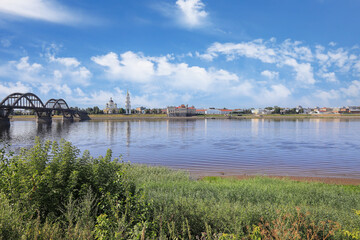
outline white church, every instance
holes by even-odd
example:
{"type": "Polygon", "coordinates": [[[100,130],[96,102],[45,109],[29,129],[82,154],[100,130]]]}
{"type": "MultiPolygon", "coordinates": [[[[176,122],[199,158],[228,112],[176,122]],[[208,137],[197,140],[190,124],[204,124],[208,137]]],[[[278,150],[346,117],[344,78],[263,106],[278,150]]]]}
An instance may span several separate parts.
{"type": "MultiPolygon", "coordinates": [[[[121,108],[118,108],[116,103],[110,98],[109,102],[107,103],[105,109],[103,110],[105,114],[114,114],[119,113],[120,109],[121,108]]],[[[130,95],[128,90],[127,93],[125,103],[125,114],[129,115],[130,113],[131,115],[131,108],[130,95]]]]}

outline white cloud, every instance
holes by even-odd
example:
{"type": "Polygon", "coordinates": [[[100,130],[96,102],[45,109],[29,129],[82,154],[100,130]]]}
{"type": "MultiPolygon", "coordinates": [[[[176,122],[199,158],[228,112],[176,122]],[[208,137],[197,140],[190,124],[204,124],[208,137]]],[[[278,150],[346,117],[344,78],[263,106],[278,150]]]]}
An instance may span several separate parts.
{"type": "Polygon", "coordinates": [[[348,88],[341,88],[340,91],[344,93],[346,96],[359,98],[360,96],[360,81],[354,80],[348,88]]]}
{"type": "Polygon", "coordinates": [[[70,66],[77,67],[81,64],[80,63],[76,58],[67,57],[69,58],[57,58],[53,55],[50,55],[49,58],[51,62],[56,62],[61,64],[67,67],[72,67],[70,66]]]}
{"type": "Polygon", "coordinates": [[[209,60],[218,56],[218,52],[219,53],[226,55],[228,61],[234,60],[238,56],[242,56],[250,58],[258,59],[265,63],[274,63],[276,60],[276,54],[274,50],[265,46],[261,40],[255,40],[251,42],[234,44],[235,43],[226,43],[222,44],[217,42],[211,45],[207,50],[207,57],[209,60]]]}
{"type": "Polygon", "coordinates": [[[27,56],[28,57],[23,57],[18,61],[10,61],[4,65],[0,65],[0,77],[3,77],[7,79],[11,79],[17,81],[22,81],[31,83],[35,83],[41,81],[40,74],[44,69],[44,68],[41,64],[37,63],[30,63],[29,61],[29,57],[27,56]]]}
{"type": "Polygon", "coordinates": [[[20,70],[28,72],[38,72],[42,67],[42,65],[37,63],[30,64],[28,61],[29,59],[28,55],[27,57],[22,57],[19,62],[13,61],[9,63],[11,63],[15,64],[17,70],[20,70]]]}
{"type": "Polygon", "coordinates": [[[314,94],[315,97],[320,99],[323,102],[321,102],[324,106],[328,106],[329,105],[331,100],[339,99],[340,97],[339,91],[335,90],[323,91],[325,90],[317,90],[314,94]]]}
{"type": "Polygon", "coordinates": [[[180,13],[179,20],[180,24],[186,27],[192,28],[197,27],[204,25],[208,14],[204,9],[205,5],[201,0],[177,0],[176,3],[178,9],[179,9],[180,13]]]}
{"type": "Polygon", "coordinates": [[[56,64],[51,67],[55,67],[57,69],[53,72],[56,72],[56,76],[54,73],[55,80],[66,79],[71,80],[72,83],[75,83],[87,86],[90,84],[90,79],[92,76],[92,74],[86,67],[82,66],[80,61],[73,57],[57,57],[53,54],[48,53],[47,55],[50,62],[51,63],[56,64]]]}
{"type": "Polygon", "coordinates": [[[269,103],[280,103],[279,101],[283,100],[290,96],[291,95],[291,91],[285,86],[281,84],[278,84],[270,86],[270,89],[263,89],[260,96],[262,97],[257,99],[260,100],[263,105],[264,102],[269,103]]]}
{"type": "Polygon", "coordinates": [[[101,56],[95,56],[90,59],[100,65],[106,67],[106,72],[109,78],[117,80],[120,79],[124,79],[133,81],[138,82],[148,82],[154,74],[154,64],[149,60],[141,54],[136,54],[130,51],[120,54],[121,59],[120,61],[116,53],[111,52],[105,55],[101,56]]]}
{"type": "Polygon", "coordinates": [[[262,72],[261,71],[261,75],[266,77],[270,79],[270,80],[277,79],[279,76],[279,72],[266,70],[262,72]]]}
{"type": "Polygon", "coordinates": [[[249,96],[247,97],[255,96],[255,93],[253,92],[254,88],[253,84],[251,82],[247,81],[243,82],[238,85],[234,86],[230,88],[231,93],[236,96],[236,95],[241,96],[249,96]]]}
{"type": "Polygon", "coordinates": [[[66,84],[57,83],[53,82],[47,82],[45,83],[41,83],[38,88],[41,93],[43,94],[47,94],[51,91],[55,91],[56,93],[61,95],[66,94],[64,95],[68,96],[72,94],[72,91],[70,87],[66,84]]]}
{"type": "Polygon", "coordinates": [[[295,72],[296,72],[296,80],[302,83],[309,84],[314,84],[315,82],[313,71],[312,67],[310,63],[298,63],[295,59],[289,58],[282,63],[284,64],[293,67],[295,72]]]}
{"type": "Polygon", "coordinates": [[[81,97],[85,96],[85,93],[79,88],[77,88],[74,90],[77,95],[81,97]]]}
{"type": "Polygon", "coordinates": [[[31,92],[31,87],[25,85],[19,81],[15,83],[0,83],[0,96],[5,97],[10,94],[15,92],[24,93],[31,92]]]}
{"type": "Polygon", "coordinates": [[[47,21],[57,23],[72,23],[77,22],[81,19],[74,13],[63,6],[59,4],[54,0],[0,0],[0,11],[4,14],[25,18],[29,18],[39,20],[47,21]]]}
{"type": "Polygon", "coordinates": [[[186,63],[173,63],[173,59],[171,55],[160,57],[147,57],[140,53],[137,54],[129,51],[121,54],[119,59],[117,54],[112,52],[102,56],[91,57],[94,62],[104,67],[107,75],[110,79],[121,80],[140,83],[155,83],[174,88],[204,91],[214,90],[217,83],[221,83],[225,85],[232,81],[238,81],[238,76],[222,69],[218,70],[213,68],[207,69],[197,66],[190,66],[186,63]]]}
{"type": "Polygon", "coordinates": [[[286,39],[283,43],[278,46],[274,46],[274,47],[280,56],[284,56],[293,58],[306,61],[311,61],[313,60],[313,56],[312,52],[310,48],[306,46],[301,46],[302,42],[298,41],[294,41],[294,42],[289,39],[286,39]]]}
{"type": "Polygon", "coordinates": [[[327,80],[325,81],[332,82],[336,82],[338,81],[335,73],[333,72],[326,72],[324,73],[319,73],[319,76],[325,79],[327,80]]]}

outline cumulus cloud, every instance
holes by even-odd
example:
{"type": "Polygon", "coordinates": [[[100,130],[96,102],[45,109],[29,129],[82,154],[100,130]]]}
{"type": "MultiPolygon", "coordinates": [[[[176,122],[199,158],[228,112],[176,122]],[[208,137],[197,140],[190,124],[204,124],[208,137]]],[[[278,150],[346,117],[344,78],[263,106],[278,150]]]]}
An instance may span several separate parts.
{"type": "Polygon", "coordinates": [[[149,81],[154,73],[154,64],[148,59],[141,54],[136,54],[130,51],[120,54],[121,61],[116,53],[112,52],[102,56],[95,56],[90,59],[100,65],[106,68],[106,72],[108,77],[112,79],[125,79],[137,82],[145,82],[149,81]]]}
{"type": "Polygon", "coordinates": [[[254,40],[256,41],[234,44],[236,43],[224,43],[224,44],[216,42],[209,47],[206,54],[209,60],[214,58],[218,56],[218,54],[222,54],[227,56],[228,61],[234,60],[237,56],[241,56],[251,58],[258,59],[266,63],[274,63],[275,61],[276,54],[274,50],[268,47],[263,44],[262,40],[254,40]]]}
{"type": "MultiPolygon", "coordinates": [[[[291,67],[294,72],[294,79],[305,87],[315,84],[320,81],[316,80],[314,76],[314,70],[319,78],[328,82],[337,82],[337,73],[348,74],[355,76],[360,76],[360,60],[354,49],[335,48],[327,49],[322,45],[317,45],[312,48],[299,41],[293,41],[289,39],[279,43],[273,37],[269,40],[258,39],[250,41],[237,43],[230,42],[224,43],[216,42],[210,45],[204,53],[195,52],[195,56],[207,61],[211,61],[223,55],[227,61],[235,61],[239,58],[245,58],[258,60],[263,64],[271,65],[278,68],[276,72],[287,71],[283,67],[291,67]]],[[[264,74],[271,78],[268,72],[263,70],[264,74]]]]}
{"type": "Polygon", "coordinates": [[[327,80],[325,81],[332,82],[336,82],[338,81],[335,73],[333,72],[322,72],[318,74],[320,75],[319,76],[325,79],[327,80]]]}
{"type": "Polygon", "coordinates": [[[313,71],[312,67],[310,63],[298,63],[295,59],[289,58],[282,63],[285,65],[287,65],[293,67],[293,68],[296,73],[296,80],[302,83],[309,84],[314,84],[315,82],[313,71]]]}
{"type": "Polygon", "coordinates": [[[179,21],[181,25],[191,28],[203,26],[205,23],[208,13],[204,10],[205,6],[205,5],[201,0],[177,0],[176,5],[179,11],[180,12],[178,21],[179,21]]]}
{"type": "Polygon", "coordinates": [[[3,12],[2,17],[6,17],[6,15],[15,16],[23,18],[27,18],[57,23],[73,23],[81,21],[77,14],[58,3],[54,0],[1,0],[0,3],[0,12],[3,12]]]}
{"type": "Polygon", "coordinates": [[[186,62],[176,63],[172,62],[173,59],[170,55],[161,57],[149,57],[145,56],[141,53],[134,53],[129,51],[120,55],[120,59],[116,53],[111,52],[105,55],[92,57],[91,59],[96,63],[105,68],[104,70],[109,79],[116,80],[120,80],[141,83],[152,83],[157,82],[163,85],[175,88],[204,91],[211,91],[216,83],[226,84],[232,81],[238,81],[238,76],[222,69],[217,70],[213,68],[207,69],[197,66],[189,66],[186,62]]]}
{"type": "Polygon", "coordinates": [[[291,91],[285,86],[281,84],[274,84],[276,85],[271,85],[269,89],[268,88],[264,88],[260,93],[260,96],[262,97],[257,98],[258,102],[261,104],[268,103],[277,104],[281,103],[291,95],[291,91]]]}
{"type": "Polygon", "coordinates": [[[27,90],[34,90],[46,95],[52,91],[57,94],[62,95],[71,95],[74,87],[82,86],[88,86],[90,82],[90,78],[92,77],[92,73],[75,58],[57,58],[54,56],[49,57],[49,55],[42,55],[41,64],[37,62],[33,62],[28,56],[20,58],[19,60],[8,61],[6,64],[0,65],[0,80],[11,81],[17,82],[17,84],[3,85],[3,91],[7,87],[10,89],[17,88],[27,90]]]}
{"type": "Polygon", "coordinates": [[[46,56],[48,56],[49,62],[54,64],[56,65],[50,66],[56,68],[55,72],[54,70],[55,75],[54,73],[55,80],[60,80],[64,78],[71,80],[72,82],[87,86],[90,84],[90,79],[92,76],[92,74],[86,67],[82,66],[80,61],[73,57],[57,57],[53,54],[48,53],[46,56]]]}
{"type": "Polygon", "coordinates": [[[9,82],[11,83],[0,83],[0,96],[3,98],[10,94],[15,92],[24,93],[31,92],[32,88],[24,84],[19,81],[15,83],[9,82]]]}
{"type": "Polygon", "coordinates": [[[50,54],[49,59],[52,62],[56,62],[61,64],[67,67],[72,67],[70,66],[77,67],[81,64],[80,63],[77,59],[72,57],[64,58],[57,58],[53,55],[51,55],[50,54]]]}
{"type": "Polygon", "coordinates": [[[20,58],[18,61],[10,61],[3,65],[0,65],[0,77],[6,78],[7,80],[11,79],[15,81],[22,81],[31,83],[32,82],[37,82],[41,81],[40,76],[40,72],[44,70],[44,67],[40,64],[35,62],[31,63],[28,56],[20,58]]]}
{"type": "Polygon", "coordinates": [[[341,88],[340,91],[344,93],[346,96],[359,98],[360,97],[359,93],[360,95],[360,81],[355,80],[353,81],[352,81],[349,87],[345,88],[341,88]]]}
{"type": "Polygon", "coordinates": [[[261,72],[261,75],[266,77],[270,79],[271,80],[278,78],[279,74],[280,73],[275,71],[263,70],[265,71],[261,72]]]}
{"type": "Polygon", "coordinates": [[[340,98],[340,94],[339,91],[333,89],[328,91],[324,90],[318,90],[314,93],[314,97],[318,98],[322,100],[323,105],[325,105],[325,106],[330,104],[330,100],[338,99],[340,98]]]}

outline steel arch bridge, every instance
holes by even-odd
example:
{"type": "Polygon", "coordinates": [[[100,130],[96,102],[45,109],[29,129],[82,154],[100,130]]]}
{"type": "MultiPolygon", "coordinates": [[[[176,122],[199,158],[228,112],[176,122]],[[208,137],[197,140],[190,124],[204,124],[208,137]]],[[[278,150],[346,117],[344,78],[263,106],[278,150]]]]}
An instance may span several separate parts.
{"type": "Polygon", "coordinates": [[[8,120],[10,115],[14,109],[18,109],[33,110],[35,113],[38,121],[43,122],[51,122],[51,119],[53,111],[57,111],[62,113],[64,119],[73,120],[74,117],[78,118],[81,120],[88,120],[89,118],[86,112],[75,110],[70,108],[64,99],[50,99],[44,104],[42,100],[36,95],[32,93],[12,93],[3,99],[0,104],[0,119],[8,120]]]}

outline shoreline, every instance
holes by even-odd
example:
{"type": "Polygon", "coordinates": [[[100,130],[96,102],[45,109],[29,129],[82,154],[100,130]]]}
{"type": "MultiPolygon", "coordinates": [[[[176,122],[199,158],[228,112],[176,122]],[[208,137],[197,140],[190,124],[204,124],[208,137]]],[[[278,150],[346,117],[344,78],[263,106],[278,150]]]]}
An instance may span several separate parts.
{"type": "MultiPolygon", "coordinates": [[[[90,119],[89,121],[117,120],[193,120],[216,119],[227,119],[244,120],[248,119],[275,120],[293,120],[316,119],[331,119],[329,120],[337,119],[341,120],[342,119],[360,119],[360,114],[348,115],[340,115],[330,114],[324,115],[320,114],[316,115],[270,115],[253,115],[231,116],[227,116],[223,115],[219,116],[214,115],[206,116],[179,117],[168,117],[164,114],[144,115],[122,115],[118,114],[110,115],[89,115],[90,119]]],[[[15,116],[11,116],[10,121],[15,121],[34,120],[36,119],[34,115],[17,115],[15,116]]],[[[63,116],[56,115],[58,116],[53,116],[53,119],[57,119],[61,120],[63,116]]]]}
{"type": "Polygon", "coordinates": [[[216,177],[228,179],[245,180],[259,177],[277,179],[281,179],[294,181],[301,182],[315,182],[333,185],[348,185],[359,186],[360,184],[360,179],[355,178],[333,177],[321,177],[299,176],[293,176],[271,175],[235,175],[237,174],[231,175],[214,175],[200,174],[195,177],[198,179],[202,179],[208,177],[216,177]]]}

